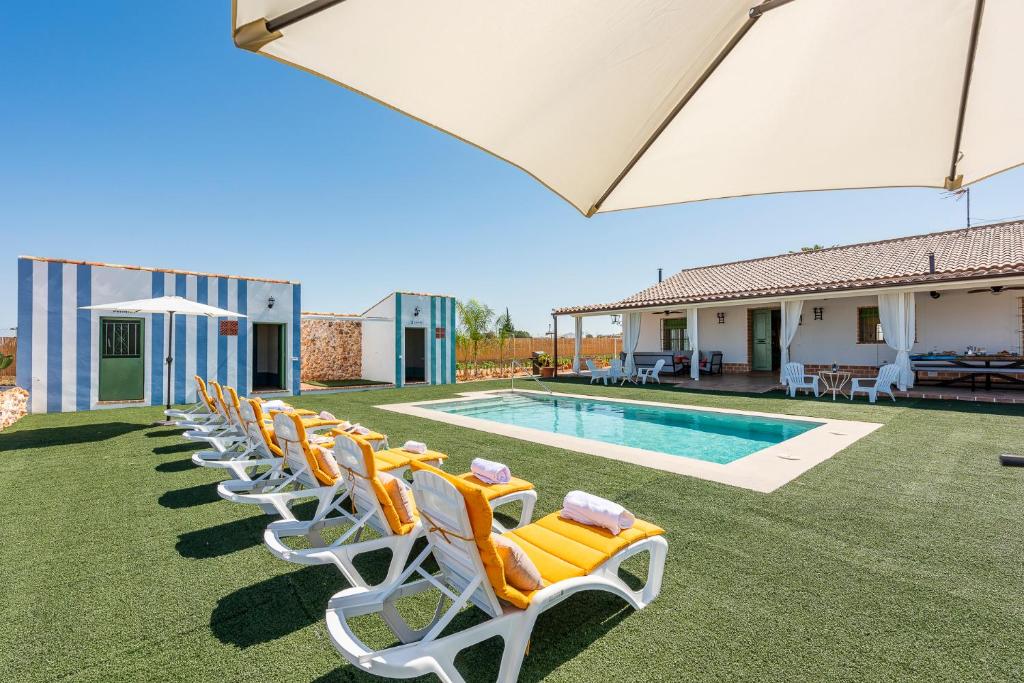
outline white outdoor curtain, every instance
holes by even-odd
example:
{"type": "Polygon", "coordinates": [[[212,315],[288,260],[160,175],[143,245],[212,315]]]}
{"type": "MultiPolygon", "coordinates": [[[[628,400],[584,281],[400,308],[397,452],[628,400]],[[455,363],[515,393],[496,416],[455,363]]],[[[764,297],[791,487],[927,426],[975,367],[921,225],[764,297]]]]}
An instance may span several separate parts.
{"type": "Polygon", "coordinates": [[[575,340],[574,347],[573,372],[577,374],[580,373],[582,344],[582,317],[577,315],[574,319],[575,325],[575,340]]]}
{"type": "Polygon", "coordinates": [[[623,348],[626,354],[625,359],[624,370],[627,375],[632,375],[635,369],[633,353],[636,349],[639,339],[640,330],[641,314],[637,312],[628,313],[623,316],[623,348]]]}
{"type": "Polygon", "coordinates": [[[904,293],[879,294],[879,316],[884,338],[887,345],[897,351],[895,364],[900,368],[898,387],[902,391],[914,386],[914,377],[911,367],[909,353],[914,343],[916,324],[915,298],[912,292],[904,293]]]}
{"type": "MultiPolygon", "coordinates": [[[[519,167],[584,213],[762,193],[881,186],[942,186],[949,175],[968,184],[1024,162],[1024,88],[1019,87],[1024,54],[1024,2],[1014,0],[801,0],[763,5],[760,0],[518,0],[509,3],[474,0],[390,0],[313,3],[309,0],[234,0],[235,44],[326,78],[457,137],[519,167]],[[327,8],[285,25],[274,21],[294,9],[311,5],[327,8]],[[966,65],[973,64],[962,125],[960,115],[966,65]]],[[[249,91],[247,101],[274,99],[280,86],[268,80],[265,92],[249,91]]]]}
{"type": "Polygon", "coordinates": [[[782,373],[786,365],[790,361],[789,348],[799,326],[803,305],[802,299],[795,301],[783,301],[781,305],[780,354],[780,381],[785,382],[782,373]]]}
{"type": "Polygon", "coordinates": [[[694,307],[687,308],[687,334],[689,341],[691,353],[690,362],[690,375],[692,379],[699,381],[700,373],[700,359],[699,340],[698,317],[698,309],[694,307]]]}

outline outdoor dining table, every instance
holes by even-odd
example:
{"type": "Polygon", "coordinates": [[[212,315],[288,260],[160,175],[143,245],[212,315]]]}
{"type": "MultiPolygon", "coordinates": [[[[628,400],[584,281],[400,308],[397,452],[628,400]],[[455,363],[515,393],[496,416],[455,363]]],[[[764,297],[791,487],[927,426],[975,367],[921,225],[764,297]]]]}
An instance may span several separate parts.
{"type": "Polygon", "coordinates": [[[937,381],[938,385],[948,385],[969,380],[973,389],[977,375],[983,375],[985,382],[984,388],[989,391],[992,387],[992,378],[997,377],[1013,384],[1024,384],[1024,356],[1001,354],[997,355],[970,355],[929,357],[923,356],[912,359],[916,383],[921,383],[920,371],[951,371],[964,370],[966,376],[959,376],[937,381]]]}
{"type": "Polygon", "coordinates": [[[849,396],[845,389],[846,385],[851,381],[851,373],[843,371],[822,371],[818,373],[823,386],[822,392],[823,394],[831,392],[833,400],[835,402],[837,394],[848,398],[849,396]]]}

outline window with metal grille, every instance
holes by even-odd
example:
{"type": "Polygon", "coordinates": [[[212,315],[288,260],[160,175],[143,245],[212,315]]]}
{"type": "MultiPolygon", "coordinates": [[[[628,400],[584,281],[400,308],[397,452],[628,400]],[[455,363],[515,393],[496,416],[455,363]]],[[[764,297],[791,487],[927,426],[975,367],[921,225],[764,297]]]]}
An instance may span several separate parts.
{"type": "Polygon", "coordinates": [[[662,341],[663,351],[679,351],[688,350],[690,347],[686,332],[687,318],[671,318],[662,320],[662,341]]]}
{"type": "Polygon", "coordinates": [[[135,320],[104,320],[102,324],[102,357],[107,358],[138,358],[141,354],[140,344],[141,332],[141,321],[135,320]]]}

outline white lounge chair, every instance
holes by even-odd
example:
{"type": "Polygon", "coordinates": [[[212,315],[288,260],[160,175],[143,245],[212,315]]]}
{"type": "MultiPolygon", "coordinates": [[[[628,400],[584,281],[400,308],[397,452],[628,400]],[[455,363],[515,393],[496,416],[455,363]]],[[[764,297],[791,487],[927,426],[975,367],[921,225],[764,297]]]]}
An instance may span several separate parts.
{"type": "Polygon", "coordinates": [[[454,664],[457,654],[465,649],[495,636],[501,637],[504,649],[497,680],[501,683],[516,682],[538,615],[581,590],[601,590],[616,594],[637,610],[653,601],[660,591],[668,546],[659,527],[638,520],[633,527],[614,536],[604,530],[561,519],[557,512],[505,535],[529,554],[543,577],[544,588],[524,593],[506,583],[502,561],[491,538],[491,509],[481,495],[438,470],[414,464],[413,487],[428,541],[427,546],[390,586],[377,590],[355,587],[340,592],[331,599],[326,614],[327,631],[335,648],[359,670],[384,677],[407,678],[433,673],[446,683],[464,681],[454,664]],[[358,638],[350,619],[378,613],[402,644],[376,651],[358,638]],[[411,628],[400,615],[396,605],[400,599],[432,590],[440,593],[433,619],[423,628],[411,628]],[[625,559],[644,552],[649,553],[647,579],[642,590],[632,590],[617,572],[625,559]],[[462,630],[441,636],[456,615],[471,603],[481,610],[487,619],[462,630]],[[423,562],[432,554],[441,572],[434,576],[423,569],[423,562]],[[407,582],[415,573],[419,578],[407,582]]]}
{"type": "MultiPolygon", "coordinates": [[[[319,502],[312,519],[324,519],[349,498],[345,478],[326,471],[319,466],[300,417],[287,413],[277,413],[273,420],[274,433],[272,437],[281,451],[283,462],[271,476],[250,480],[238,479],[221,482],[217,489],[219,496],[228,501],[259,506],[266,514],[276,514],[287,520],[297,519],[290,509],[298,500],[314,498],[319,502]]],[[[394,449],[375,452],[379,469],[393,471],[398,475],[416,458],[437,464],[448,456],[432,451],[417,455],[394,449]]],[[[336,438],[359,438],[341,435],[336,438]]],[[[326,443],[327,449],[334,446],[326,443]]]]}
{"type": "Polygon", "coordinates": [[[187,409],[168,409],[164,411],[165,416],[177,423],[201,424],[211,420],[219,420],[220,416],[216,411],[207,392],[205,383],[199,375],[195,375],[194,380],[197,387],[197,401],[187,409]]]}
{"type": "MultiPolygon", "coordinates": [[[[422,535],[423,527],[418,517],[414,522],[404,522],[379,478],[375,454],[363,440],[341,437],[337,439],[333,452],[336,462],[344,472],[354,513],[336,504],[326,514],[307,521],[279,520],[269,524],[264,534],[264,542],[273,555],[281,559],[298,564],[334,564],[352,586],[371,587],[352,562],[356,556],[387,547],[392,553],[387,574],[376,586],[383,586],[393,582],[405,566],[414,541],[422,535]],[[340,526],[347,527],[337,539],[329,544],[323,540],[322,532],[326,529],[340,526]],[[286,539],[304,536],[310,547],[298,549],[289,546],[286,539]],[[363,531],[370,528],[380,537],[361,541],[363,531]]],[[[523,503],[517,528],[530,522],[536,499],[536,493],[531,483],[516,478],[507,484],[487,486],[468,473],[458,478],[482,489],[492,509],[517,501],[523,503]]],[[[401,471],[397,467],[388,473],[398,477],[401,471]]],[[[506,529],[495,521],[495,529],[501,533],[506,529]]]]}
{"type": "Polygon", "coordinates": [[[237,448],[245,439],[244,431],[231,414],[228,404],[225,399],[222,387],[217,382],[211,381],[208,385],[214,389],[212,400],[216,411],[221,417],[220,421],[203,424],[178,426],[188,426],[192,428],[182,433],[183,437],[189,440],[207,442],[218,454],[237,448]]]}
{"type": "Polygon", "coordinates": [[[850,393],[851,402],[855,394],[862,393],[867,395],[870,403],[875,403],[879,393],[888,394],[895,403],[895,398],[892,387],[897,384],[900,370],[898,366],[888,363],[880,368],[876,378],[853,378],[850,393]]]}
{"type": "Polygon", "coordinates": [[[593,360],[588,357],[585,362],[590,372],[590,382],[591,384],[600,379],[606,385],[608,384],[608,380],[610,376],[610,369],[601,369],[597,368],[593,360]]]}
{"type": "Polygon", "coordinates": [[[805,369],[803,364],[796,362],[790,362],[783,367],[782,376],[782,382],[784,387],[786,387],[790,397],[795,397],[798,389],[808,390],[812,391],[815,397],[820,397],[819,382],[820,378],[816,375],[809,375],[805,373],[805,369]]]}
{"type": "Polygon", "coordinates": [[[658,359],[653,367],[649,368],[640,368],[637,372],[637,378],[641,384],[646,384],[647,379],[651,379],[660,384],[660,372],[666,363],[664,359],[658,359]]]}

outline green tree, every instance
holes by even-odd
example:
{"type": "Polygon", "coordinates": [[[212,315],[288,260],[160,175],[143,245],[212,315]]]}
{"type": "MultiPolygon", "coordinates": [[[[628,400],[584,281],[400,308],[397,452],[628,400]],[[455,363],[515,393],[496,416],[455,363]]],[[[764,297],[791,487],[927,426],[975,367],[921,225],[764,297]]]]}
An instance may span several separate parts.
{"type": "Polygon", "coordinates": [[[469,351],[475,369],[478,358],[479,343],[486,335],[494,318],[494,311],[485,304],[475,299],[471,299],[467,301],[457,301],[457,308],[459,319],[459,327],[469,351]]]}
{"type": "Polygon", "coordinates": [[[503,367],[505,349],[509,339],[514,338],[515,330],[514,325],[511,320],[507,307],[505,313],[498,316],[495,322],[495,333],[498,341],[499,349],[499,357],[500,367],[503,367]]]}

